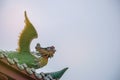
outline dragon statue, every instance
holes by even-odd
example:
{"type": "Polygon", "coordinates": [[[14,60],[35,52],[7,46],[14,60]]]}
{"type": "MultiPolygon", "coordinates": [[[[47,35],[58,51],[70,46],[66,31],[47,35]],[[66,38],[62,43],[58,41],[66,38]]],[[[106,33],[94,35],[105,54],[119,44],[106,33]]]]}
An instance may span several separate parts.
{"type": "MultiPolygon", "coordinates": [[[[47,47],[45,48],[41,47],[41,46],[38,42],[37,45],[35,47],[37,54],[37,55],[41,56],[39,57],[37,56],[30,51],[30,44],[33,39],[38,38],[38,35],[36,30],[30,21],[27,16],[26,11],[24,12],[25,18],[25,24],[24,28],[19,37],[18,44],[18,46],[17,51],[12,52],[10,53],[9,51],[8,57],[11,59],[15,58],[17,59],[19,64],[23,64],[25,63],[28,67],[37,69],[40,68],[41,68],[47,65],[48,61],[49,58],[53,57],[56,51],[54,46],[47,47]]],[[[60,78],[63,74],[68,68],[66,68],[61,71],[50,73],[48,74],[50,74],[55,78],[60,78]]]]}
{"type": "Polygon", "coordinates": [[[48,62],[48,58],[52,57],[54,55],[55,51],[56,51],[54,46],[49,47],[45,48],[42,48],[39,43],[37,44],[35,48],[39,53],[37,53],[41,56],[39,58],[35,57],[34,54],[33,55],[30,51],[30,44],[33,39],[38,37],[37,31],[36,31],[34,27],[29,20],[27,16],[26,11],[25,12],[25,26],[19,37],[17,52],[15,53],[14,53],[7,55],[11,58],[15,57],[19,60],[20,64],[26,63],[29,67],[40,68],[44,67],[48,62]]]}

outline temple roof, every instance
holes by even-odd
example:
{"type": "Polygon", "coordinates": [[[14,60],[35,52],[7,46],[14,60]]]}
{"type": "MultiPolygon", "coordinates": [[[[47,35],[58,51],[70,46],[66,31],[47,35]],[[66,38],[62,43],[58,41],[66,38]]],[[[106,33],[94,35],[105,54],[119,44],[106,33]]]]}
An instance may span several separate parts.
{"type": "Polygon", "coordinates": [[[0,52],[0,80],[59,80],[57,79],[53,79],[53,77],[47,73],[42,73],[44,72],[38,73],[36,72],[34,68],[30,68],[25,64],[19,64],[17,59],[16,58],[12,59],[8,58],[6,53],[4,52],[0,52]]]}

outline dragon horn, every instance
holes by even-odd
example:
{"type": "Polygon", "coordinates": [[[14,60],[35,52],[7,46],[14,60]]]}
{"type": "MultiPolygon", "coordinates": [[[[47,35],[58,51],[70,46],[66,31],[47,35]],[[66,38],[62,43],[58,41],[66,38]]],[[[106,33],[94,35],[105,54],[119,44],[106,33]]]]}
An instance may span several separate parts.
{"type": "Polygon", "coordinates": [[[61,70],[56,72],[46,73],[51,76],[52,76],[53,79],[60,79],[65,72],[68,68],[65,68],[61,70]]]}

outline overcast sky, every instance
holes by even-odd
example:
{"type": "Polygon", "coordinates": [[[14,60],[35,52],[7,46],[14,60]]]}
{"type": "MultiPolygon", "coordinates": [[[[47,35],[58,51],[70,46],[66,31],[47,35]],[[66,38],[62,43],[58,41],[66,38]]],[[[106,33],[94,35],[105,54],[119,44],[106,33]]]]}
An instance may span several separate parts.
{"type": "Polygon", "coordinates": [[[43,68],[38,70],[38,72],[47,72],[56,71],[66,67],[69,67],[68,71],[64,74],[61,80],[120,80],[120,1],[118,0],[11,0],[0,0],[0,49],[5,50],[15,50],[17,47],[18,38],[19,34],[24,27],[24,11],[26,10],[29,18],[32,23],[35,27],[39,35],[38,39],[33,40],[31,46],[31,51],[35,51],[34,47],[35,47],[36,43],[41,43],[41,46],[45,47],[49,46],[54,45],[57,51],[53,58],[49,60],[49,62],[47,66],[43,68]]]}

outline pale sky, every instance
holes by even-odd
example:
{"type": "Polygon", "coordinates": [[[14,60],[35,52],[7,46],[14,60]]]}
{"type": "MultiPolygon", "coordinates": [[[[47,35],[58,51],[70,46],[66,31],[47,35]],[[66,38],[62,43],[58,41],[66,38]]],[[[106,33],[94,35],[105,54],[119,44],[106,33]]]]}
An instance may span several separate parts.
{"type": "Polygon", "coordinates": [[[41,46],[45,47],[49,46],[54,45],[57,51],[52,59],[50,59],[48,65],[43,68],[38,70],[38,72],[49,72],[61,70],[62,68],[69,67],[68,71],[64,74],[61,80],[120,80],[120,1],[118,0],[0,0],[0,49],[9,51],[11,50],[15,50],[17,47],[17,42],[19,34],[24,27],[24,11],[26,10],[29,18],[32,23],[36,29],[39,35],[40,36],[36,39],[32,41],[31,48],[32,52],[36,50],[34,48],[37,42],[41,43],[41,46]]]}

